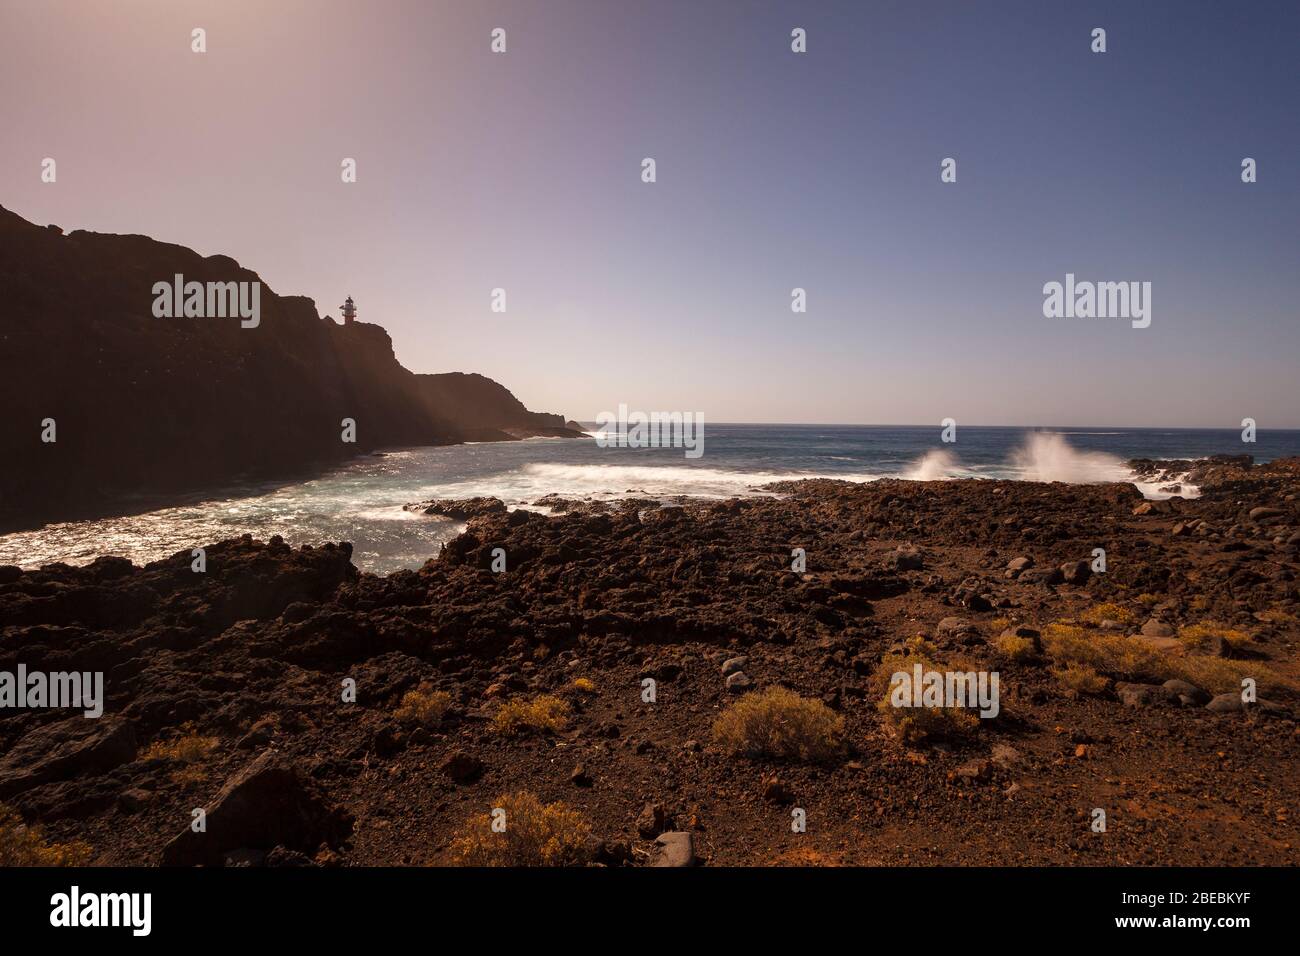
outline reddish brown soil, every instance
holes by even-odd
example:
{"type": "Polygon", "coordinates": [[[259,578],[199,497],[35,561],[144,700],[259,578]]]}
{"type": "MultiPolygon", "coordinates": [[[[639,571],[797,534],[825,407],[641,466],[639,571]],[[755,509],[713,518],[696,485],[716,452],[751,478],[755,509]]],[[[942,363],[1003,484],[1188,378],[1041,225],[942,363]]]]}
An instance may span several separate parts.
{"type": "MultiPolygon", "coordinates": [[[[347,546],[306,549],[240,540],[210,546],[207,574],[191,573],[189,551],[142,569],[116,559],[24,573],[0,569],[0,668],[104,670],[109,702],[100,722],[51,711],[0,711],[0,797],[57,840],[83,839],[99,864],[153,863],[227,780],[269,750],[326,812],[354,821],[337,834],[313,819],[287,830],[299,844],[269,858],[354,865],[442,863],[466,820],[519,789],[582,810],[601,845],[599,859],[644,863],[651,844],[636,827],[645,803],[662,804],[673,828],[694,833],[696,853],[706,865],[973,864],[1295,864],[1300,785],[1294,695],[1272,693],[1275,712],[1220,713],[1172,704],[1126,707],[1114,695],[1071,699],[1043,663],[1009,663],[990,644],[1006,620],[1041,627],[1110,601],[1136,614],[1130,633],[1155,614],[1176,627],[1211,620],[1249,632],[1252,658],[1294,680],[1298,678],[1300,479],[1273,473],[1222,482],[1200,498],[1133,515],[1142,500],[1132,487],[978,482],[797,483],[771,497],[597,514],[580,505],[555,518],[522,512],[483,515],[423,569],[380,577],[356,572],[347,546]],[[878,710],[867,679],[889,647],[920,633],[1002,675],[1002,715],[962,743],[903,744],[878,710]],[[783,684],[842,713],[849,747],[842,758],[817,766],[732,757],[712,742],[712,722],[738,698],[724,687],[721,662],[742,653],[756,687],[783,684]],[[503,738],[490,723],[500,700],[546,692],[565,696],[575,711],[560,733],[503,738]],[[393,717],[404,693],[423,682],[451,693],[455,706],[439,729],[412,728],[393,717]],[[1090,557],[1105,547],[1108,569],[1077,585],[1009,579],[1003,568],[1022,555],[1044,570],[1090,557]],[[191,767],[143,754],[186,724],[218,745],[191,767]],[[456,784],[441,767],[457,750],[483,761],[477,780],[456,784]],[[119,737],[58,761],[87,726],[119,737]],[[938,621],[956,615],[974,622],[976,630],[937,635],[938,621]],[[897,548],[920,548],[922,568],[899,570],[897,548]],[[766,781],[775,774],[793,802],[765,800],[766,781]],[[1019,757],[985,764],[995,743],[1013,746],[1019,757]],[[808,573],[790,571],[791,549],[807,549],[808,573]],[[806,810],[807,833],[791,833],[791,807],[806,810]],[[357,703],[340,701],[343,679],[357,680],[357,703]],[[489,571],[494,547],[506,549],[507,571],[489,571]],[[656,678],[657,702],[641,702],[644,677],[656,678]],[[1106,809],[1107,833],[1091,832],[1091,812],[1106,809]],[[577,676],[594,682],[592,695],[568,689],[577,676]],[[1278,508],[1278,516],[1248,517],[1260,505],[1278,508]],[[1207,530],[1171,534],[1194,518],[1207,530]],[[591,785],[570,780],[581,764],[591,785]]],[[[1108,674],[1119,681],[1153,681],[1152,674],[1108,674]]],[[[255,863],[273,848],[249,838],[255,863]]]]}

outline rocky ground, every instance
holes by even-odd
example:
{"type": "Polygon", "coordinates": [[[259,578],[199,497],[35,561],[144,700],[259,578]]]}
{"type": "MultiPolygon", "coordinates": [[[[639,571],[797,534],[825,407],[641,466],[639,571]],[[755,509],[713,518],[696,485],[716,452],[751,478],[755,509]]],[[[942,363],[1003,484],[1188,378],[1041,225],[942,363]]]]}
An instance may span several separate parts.
{"type": "Polygon", "coordinates": [[[1226,465],[1195,500],[1144,501],[1133,487],[975,481],[846,483],[814,480],[771,487],[779,496],[665,506],[641,500],[619,508],[548,498],[550,517],[473,502],[467,531],[421,569],[379,577],[356,571],[347,544],[294,549],[280,541],[229,540],[206,548],[206,572],[193,572],[189,550],[143,568],[107,556],[84,568],[0,569],[0,669],[104,671],[107,703],[100,720],[45,710],[0,710],[0,799],[52,842],[84,842],[94,864],[445,864],[461,857],[453,842],[484,827],[481,816],[522,790],[571,807],[585,837],[582,859],[611,865],[1068,864],[1294,864],[1300,857],[1297,714],[1300,710],[1300,479],[1295,468],[1256,468],[1226,465]],[[907,740],[878,703],[881,660],[923,645],[932,660],[962,660],[1001,674],[1001,714],[964,734],[907,740]],[[813,762],[735,755],[713,737],[714,721],[740,700],[782,685],[844,719],[837,753],[813,762]],[[551,729],[511,734],[497,712],[547,695],[560,700],[551,729]],[[1110,649],[1096,663],[1100,687],[1069,686],[1060,675],[1069,640],[1110,649]],[[1258,677],[1260,703],[1241,703],[1240,676],[1258,677]],[[207,833],[191,832],[192,810],[206,808],[207,833]],[[793,550],[806,550],[806,572],[791,571],[793,550]],[[1095,809],[1106,811],[1106,832],[1094,832],[1095,809]],[[434,699],[433,717],[408,705],[434,699]],[[802,809],[807,832],[791,830],[802,809]]]}

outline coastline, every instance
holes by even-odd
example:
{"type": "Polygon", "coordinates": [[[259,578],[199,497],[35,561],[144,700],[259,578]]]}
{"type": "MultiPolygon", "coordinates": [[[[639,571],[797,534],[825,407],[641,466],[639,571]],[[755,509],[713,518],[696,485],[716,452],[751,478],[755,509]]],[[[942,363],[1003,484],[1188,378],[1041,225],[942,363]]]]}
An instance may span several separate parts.
{"type": "Polygon", "coordinates": [[[0,569],[0,672],[37,659],[47,668],[106,672],[105,717],[94,721],[47,710],[5,711],[0,796],[60,840],[84,840],[100,864],[332,861],[346,865],[445,863],[466,820],[500,795],[524,790],[576,807],[591,824],[593,858],[609,865],[645,862],[661,829],[689,833],[698,860],[718,864],[1294,864],[1300,597],[1300,483],[1291,464],[1219,474],[1196,500],[1145,501],[1132,486],[973,480],[780,483],[769,496],[654,507],[643,502],[542,514],[488,508],[421,569],[380,576],[357,571],[349,545],[293,548],[278,540],[231,539],[208,547],[206,574],[193,574],[188,550],[143,568],[106,556],[82,568],[0,569]],[[953,739],[905,740],[878,705],[880,667],[923,646],[934,661],[967,661],[1002,674],[1002,714],[953,739]],[[784,685],[845,719],[845,748],[831,760],[809,762],[735,756],[711,736],[715,720],[739,700],[784,685]],[[217,855],[195,858],[178,822],[187,806],[220,806],[231,790],[258,793],[276,778],[290,828],[263,814],[217,855]],[[1200,675],[1206,695],[1220,699],[1238,672],[1259,677],[1261,704],[1216,710],[1169,695],[1164,682],[1200,675]],[[551,730],[504,737],[494,721],[505,703],[560,698],[568,717],[551,730]],[[1105,689],[1075,694],[1056,676],[1070,655],[1072,627],[1091,646],[1125,650],[1095,663],[1105,689]],[[447,712],[435,726],[399,718],[405,695],[422,687],[449,695],[447,712]],[[178,760],[173,745],[194,736],[214,743],[198,760],[178,760]],[[1111,833],[1095,840],[1086,823],[1093,806],[1111,808],[1111,833]],[[1211,623],[1245,640],[1188,641],[1211,623]],[[817,824],[800,836],[788,832],[792,805],[817,824]],[[1109,555],[1104,574],[1081,570],[1098,546],[1109,555]],[[1006,632],[1043,650],[1009,656],[1006,632]],[[792,549],[806,549],[807,571],[790,570],[792,549]],[[339,700],[343,680],[356,680],[356,703],[339,700]],[[659,689],[653,705],[638,697],[648,677],[659,689]],[[494,548],[505,551],[506,571],[493,572],[494,548]],[[1249,794],[1228,782],[1251,778],[1249,794]]]}

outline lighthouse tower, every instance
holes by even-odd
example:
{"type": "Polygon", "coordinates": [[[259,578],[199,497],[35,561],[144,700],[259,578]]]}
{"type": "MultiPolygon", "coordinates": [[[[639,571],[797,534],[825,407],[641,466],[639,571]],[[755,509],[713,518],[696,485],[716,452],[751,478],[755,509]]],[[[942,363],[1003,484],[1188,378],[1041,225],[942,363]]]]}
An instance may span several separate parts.
{"type": "Polygon", "coordinates": [[[341,312],[345,325],[350,324],[354,321],[356,314],[356,308],[352,297],[348,296],[341,307],[341,312]]]}

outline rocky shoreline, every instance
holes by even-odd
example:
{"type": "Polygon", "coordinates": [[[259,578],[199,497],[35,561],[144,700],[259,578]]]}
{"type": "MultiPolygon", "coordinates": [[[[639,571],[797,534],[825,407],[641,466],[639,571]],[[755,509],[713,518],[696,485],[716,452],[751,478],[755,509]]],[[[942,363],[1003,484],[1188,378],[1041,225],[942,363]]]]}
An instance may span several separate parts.
{"type": "MultiPolygon", "coordinates": [[[[514,862],[625,865],[1296,864],[1300,791],[1296,717],[1300,710],[1300,473],[1295,460],[1263,466],[1226,462],[1201,477],[1200,498],[1145,501],[1133,486],[974,481],[850,483],[818,479],[770,486],[780,496],[664,505],[646,500],[596,507],[553,498],[549,517],[485,500],[461,504],[468,529],[421,569],[379,577],[356,570],[347,543],[293,549],[280,540],[231,539],[205,548],[206,570],[196,574],[190,550],[142,568],[109,556],[84,567],[0,568],[0,667],[104,673],[104,717],[94,720],[51,709],[0,709],[0,800],[49,847],[71,847],[95,865],[406,865],[500,862],[488,829],[493,808],[552,836],[548,853],[514,862]],[[1001,675],[1001,712],[992,720],[909,723],[883,705],[890,670],[919,661],[1001,675]],[[753,747],[753,722],[773,713],[800,732],[753,747]],[[206,834],[189,829],[194,808],[205,808],[206,834]],[[1253,679],[1259,696],[1243,703],[1241,678],[1253,679]]],[[[1179,463],[1153,463],[1151,474],[1174,473],[1179,463]]]]}
{"type": "Polygon", "coordinates": [[[345,317],[342,325],[304,296],[278,295],[254,272],[225,255],[203,256],[188,248],[143,237],[41,227],[0,207],[0,278],[4,281],[7,309],[0,360],[0,454],[0,534],[56,523],[137,513],[153,505],[178,503],[215,486],[302,476],[383,448],[584,436],[582,426],[558,414],[531,411],[503,385],[477,373],[417,374],[400,365],[389,333],[382,326],[345,317]],[[261,312],[254,328],[227,312],[169,317],[153,313],[151,284],[185,277],[203,287],[256,286],[261,312]]]}

